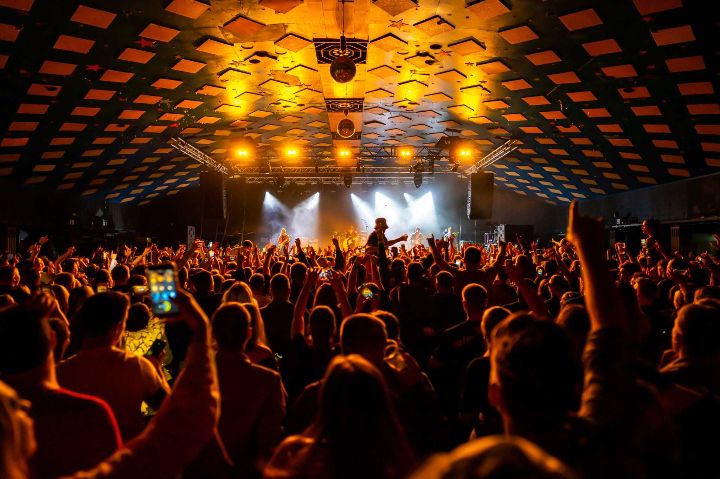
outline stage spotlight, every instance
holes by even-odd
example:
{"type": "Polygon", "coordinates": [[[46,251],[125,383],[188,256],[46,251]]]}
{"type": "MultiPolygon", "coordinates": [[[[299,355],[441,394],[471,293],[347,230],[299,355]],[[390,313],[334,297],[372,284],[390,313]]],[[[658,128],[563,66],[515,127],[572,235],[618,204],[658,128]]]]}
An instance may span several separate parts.
{"type": "Polygon", "coordinates": [[[350,175],[344,176],[343,181],[343,182],[346,188],[350,188],[353,182],[353,177],[350,175]]]}
{"type": "Polygon", "coordinates": [[[474,149],[472,143],[465,141],[456,141],[450,149],[450,158],[454,161],[458,163],[467,163],[473,160],[474,154],[474,149]]]}
{"type": "Polygon", "coordinates": [[[348,159],[352,157],[352,151],[348,148],[340,148],[337,150],[337,154],[338,158],[343,159],[348,159]]]}
{"type": "Polygon", "coordinates": [[[414,176],[414,184],[416,188],[420,188],[422,186],[423,178],[422,173],[420,172],[416,172],[414,176]]]}
{"type": "Polygon", "coordinates": [[[398,148],[397,153],[398,158],[407,160],[412,158],[414,155],[414,150],[412,147],[406,146],[398,148]]]}
{"type": "Polygon", "coordinates": [[[297,147],[293,146],[286,146],[284,150],[284,154],[287,158],[294,159],[298,157],[299,155],[299,150],[297,147]]]}
{"type": "Polygon", "coordinates": [[[244,160],[252,158],[254,155],[256,146],[254,141],[249,138],[243,138],[233,144],[230,148],[233,157],[238,160],[244,160]]]}

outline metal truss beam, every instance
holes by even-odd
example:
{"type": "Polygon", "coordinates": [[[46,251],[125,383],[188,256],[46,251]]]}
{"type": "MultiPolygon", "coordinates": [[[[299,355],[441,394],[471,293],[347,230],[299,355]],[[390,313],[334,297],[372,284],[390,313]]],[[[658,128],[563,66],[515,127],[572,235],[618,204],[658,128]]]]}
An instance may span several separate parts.
{"type": "Polygon", "coordinates": [[[519,140],[515,139],[508,139],[505,143],[483,157],[465,172],[468,175],[479,171],[489,166],[498,161],[519,147],[519,140]]]}
{"type": "Polygon", "coordinates": [[[227,175],[229,174],[227,167],[220,163],[191,144],[180,138],[174,137],[169,140],[169,144],[174,148],[209,168],[227,175]]]}

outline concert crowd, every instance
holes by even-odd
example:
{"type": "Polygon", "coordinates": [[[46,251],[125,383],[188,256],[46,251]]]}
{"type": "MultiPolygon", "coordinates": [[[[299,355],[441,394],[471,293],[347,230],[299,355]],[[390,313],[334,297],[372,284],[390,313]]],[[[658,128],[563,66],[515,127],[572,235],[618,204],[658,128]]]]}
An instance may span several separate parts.
{"type": "Polygon", "coordinates": [[[386,239],[387,221],[379,217],[364,246],[347,249],[337,240],[316,251],[284,231],[276,244],[218,245],[199,241],[175,248],[154,245],[81,255],[72,248],[57,257],[48,257],[47,236],[17,254],[0,257],[0,478],[318,478],[322,479],[601,478],[720,478],[720,243],[710,252],[671,251],[656,234],[657,224],[643,223],[644,246],[616,243],[606,250],[604,221],[582,215],[575,203],[571,204],[566,236],[541,246],[521,237],[491,245],[459,244],[453,235],[386,239]]]}

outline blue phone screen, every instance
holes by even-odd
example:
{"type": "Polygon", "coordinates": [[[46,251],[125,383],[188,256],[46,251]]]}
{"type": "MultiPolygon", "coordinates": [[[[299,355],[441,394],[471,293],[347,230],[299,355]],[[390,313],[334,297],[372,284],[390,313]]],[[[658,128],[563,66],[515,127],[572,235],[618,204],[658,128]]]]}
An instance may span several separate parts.
{"type": "Polygon", "coordinates": [[[175,274],[173,268],[166,268],[164,269],[148,269],[148,276],[150,291],[150,296],[152,301],[154,314],[159,316],[174,314],[178,312],[177,306],[172,300],[176,298],[177,294],[175,279],[175,274]]]}

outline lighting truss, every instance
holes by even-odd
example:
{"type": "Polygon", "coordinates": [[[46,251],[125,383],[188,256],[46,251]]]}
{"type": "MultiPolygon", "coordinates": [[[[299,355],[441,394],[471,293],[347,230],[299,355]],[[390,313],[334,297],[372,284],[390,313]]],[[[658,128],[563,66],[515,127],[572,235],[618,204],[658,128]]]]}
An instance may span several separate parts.
{"type": "Polygon", "coordinates": [[[214,170],[227,175],[229,174],[227,167],[218,162],[191,144],[180,138],[174,137],[169,140],[170,146],[185,154],[185,155],[214,170]]]}
{"type": "MultiPolygon", "coordinates": [[[[360,175],[352,175],[353,180],[352,185],[396,185],[405,184],[410,185],[414,184],[414,179],[412,175],[395,176],[362,174],[360,175]]],[[[299,185],[344,185],[344,178],[349,175],[338,176],[331,175],[323,176],[290,176],[282,175],[286,180],[285,185],[292,183],[299,185]]],[[[266,175],[264,176],[243,176],[243,181],[248,184],[273,184],[276,176],[272,175],[266,175]]],[[[423,178],[425,183],[433,183],[432,177],[423,178]]]]}
{"type": "Polygon", "coordinates": [[[466,171],[465,174],[470,175],[488,167],[489,166],[498,161],[518,148],[520,143],[518,139],[510,139],[497,148],[483,157],[466,171]]]}
{"type": "MultiPolygon", "coordinates": [[[[234,168],[230,176],[232,178],[262,177],[266,177],[274,175],[282,175],[289,178],[294,176],[299,177],[313,177],[317,178],[328,177],[332,177],[353,176],[354,179],[361,176],[386,177],[403,177],[412,178],[415,173],[404,166],[393,166],[385,167],[364,165],[361,172],[357,172],[355,167],[345,167],[330,165],[325,165],[320,167],[316,170],[315,166],[285,166],[274,168],[271,173],[261,166],[239,166],[234,168]]],[[[452,174],[451,170],[441,171],[436,169],[436,173],[452,174]]]]}

